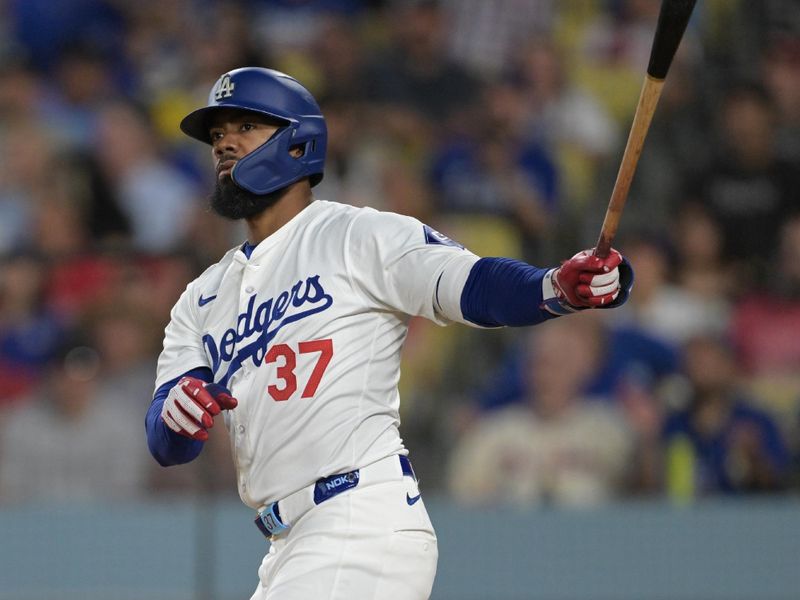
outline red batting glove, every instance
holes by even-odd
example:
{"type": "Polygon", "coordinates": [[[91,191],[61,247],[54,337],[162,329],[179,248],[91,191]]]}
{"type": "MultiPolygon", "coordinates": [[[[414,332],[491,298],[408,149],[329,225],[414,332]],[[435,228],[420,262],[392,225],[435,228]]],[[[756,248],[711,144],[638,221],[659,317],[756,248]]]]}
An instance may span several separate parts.
{"type": "Polygon", "coordinates": [[[609,305],[616,300],[621,290],[619,266],[623,263],[623,256],[613,248],[605,259],[593,255],[593,248],[578,253],[564,263],[552,273],[552,279],[553,290],[560,304],[566,309],[578,310],[609,305]]]}
{"type": "Polygon", "coordinates": [[[172,430],[181,435],[195,440],[204,441],[208,440],[208,429],[212,427],[214,423],[213,417],[219,414],[223,410],[229,410],[234,408],[238,405],[238,401],[230,395],[229,391],[221,385],[213,383],[206,383],[194,377],[183,377],[178,382],[169,392],[162,408],[161,417],[165,424],[172,430]]]}

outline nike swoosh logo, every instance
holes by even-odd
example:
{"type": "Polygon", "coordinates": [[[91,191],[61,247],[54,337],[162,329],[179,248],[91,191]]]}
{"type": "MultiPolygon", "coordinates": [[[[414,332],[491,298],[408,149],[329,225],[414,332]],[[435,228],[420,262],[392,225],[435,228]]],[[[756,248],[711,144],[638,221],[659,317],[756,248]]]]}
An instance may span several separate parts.
{"type": "Polygon", "coordinates": [[[201,295],[198,301],[199,306],[202,307],[204,306],[213,300],[218,296],[216,295],[205,298],[201,295]]]}
{"type": "Polygon", "coordinates": [[[421,496],[421,494],[417,494],[416,496],[412,497],[407,493],[407,502],[410,507],[420,500],[421,496]]]}

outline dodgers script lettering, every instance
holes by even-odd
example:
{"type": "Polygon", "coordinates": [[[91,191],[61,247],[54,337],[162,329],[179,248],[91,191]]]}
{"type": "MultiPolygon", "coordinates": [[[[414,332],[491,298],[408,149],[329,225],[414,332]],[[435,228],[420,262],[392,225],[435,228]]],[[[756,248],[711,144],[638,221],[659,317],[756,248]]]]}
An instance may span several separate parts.
{"type": "Polygon", "coordinates": [[[333,303],[333,297],[326,292],[317,274],[293,285],[291,289],[283,292],[256,305],[256,293],[250,297],[246,310],[238,315],[235,328],[229,328],[219,337],[219,343],[209,332],[203,336],[203,344],[212,366],[216,381],[225,386],[233,375],[240,369],[245,361],[250,359],[254,366],[260,366],[266,354],[269,344],[283,327],[328,309],[333,303]],[[223,377],[219,380],[217,376],[226,363],[227,368],[223,377]],[[244,346],[238,347],[241,342],[247,342],[244,346]]]}

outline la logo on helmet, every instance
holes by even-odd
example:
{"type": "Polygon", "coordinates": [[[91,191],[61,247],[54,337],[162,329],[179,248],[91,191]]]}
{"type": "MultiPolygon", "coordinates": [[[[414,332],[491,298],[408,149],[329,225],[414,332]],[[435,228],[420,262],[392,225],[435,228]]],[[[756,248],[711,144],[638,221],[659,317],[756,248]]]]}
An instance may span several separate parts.
{"type": "Polygon", "coordinates": [[[219,101],[223,98],[229,98],[232,96],[235,85],[231,80],[230,74],[226,74],[220,82],[215,94],[215,99],[219,101]]]}

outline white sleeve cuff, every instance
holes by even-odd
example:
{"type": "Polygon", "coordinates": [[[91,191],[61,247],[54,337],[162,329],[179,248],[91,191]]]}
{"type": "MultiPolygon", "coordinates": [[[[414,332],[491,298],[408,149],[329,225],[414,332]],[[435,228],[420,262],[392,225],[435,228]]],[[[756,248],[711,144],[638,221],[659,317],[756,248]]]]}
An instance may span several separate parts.
{"type": "Polygon", "coordinates": [[[473,266],[479,259],[477,255],[465,252],[457,255],[447,263],[439,276],[434,289],[434,306],[436,314],[451,322],[458,322],[474,326],[474,324],[464,319],[461,309],[461,298],[465,285],[473,266]]]}

